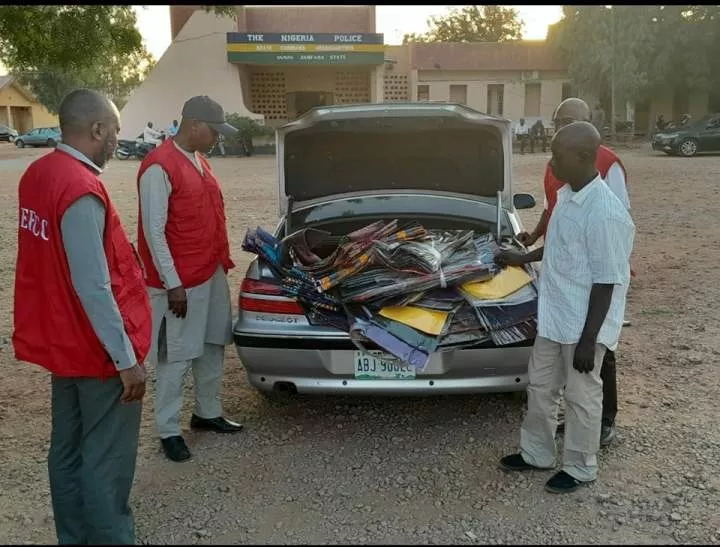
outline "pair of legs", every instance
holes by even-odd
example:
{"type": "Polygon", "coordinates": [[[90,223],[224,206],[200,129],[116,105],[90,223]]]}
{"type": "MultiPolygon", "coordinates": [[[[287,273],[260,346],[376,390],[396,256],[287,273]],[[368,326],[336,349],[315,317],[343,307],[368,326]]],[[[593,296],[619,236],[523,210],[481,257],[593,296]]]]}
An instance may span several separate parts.
{"type": "Polygon", "coordinates": [[[180,415],[183,403],[183,393],[186,372],[191,368],[194,379],[195,415],[203,419],[211,419],[223,416],[220,394],[222,384],[224,357],[224,346],[205,343],[202,355],[196,359],[168,363],[166,353],[161,346],[156,369],[156,384],[155,415],[158,431],[161,439],[177,436],[181,436],[180,415]]]}
{"type": "Polygon", "coordinates": [[[526,145],[529,143],[531,151],[531,153],[534,152],[534,145],[532,137],[528,134],[523,134],[525,135],[519,135],[519,137],[521,148],[521,154],[524,154],[526,145]]]}
{"type": "Polygon", "coordinates": [[[590,373],[581,373],[572,368],[576,344],[561,344],[538,336],[535,342],[529,365],[528,408],[521,430],[520,453],[527,464],[539,468],[553,468],[556,464],[556,451],[555,436],[557,425],[557,413],[563,386],[566,405],[566,428],[562,470],[579,482],[587,482],[595,480],[597,473],[597,452],[599,447],[603,398],[603,384],[600,371],[606,350],[605,346],[598,344],[595,351],[595,366],[590,373]]]}
{"type": "Polygon", "coordinates": [[[128,503],[135,470],[142,407],[140,402],[120,403],[123,386],[119,378],[111,378],[104,381],[92,378],[63,378],[52,376],[52,427],[48,463],[51,495],[57,536],[60,544],[134,544],[135,540],[133,516],[128,503]]]}

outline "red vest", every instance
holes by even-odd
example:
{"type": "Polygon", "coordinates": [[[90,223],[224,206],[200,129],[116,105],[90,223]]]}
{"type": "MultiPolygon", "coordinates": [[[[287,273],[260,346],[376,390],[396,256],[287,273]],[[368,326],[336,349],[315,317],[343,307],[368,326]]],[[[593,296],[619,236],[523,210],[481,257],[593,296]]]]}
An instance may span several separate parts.
{"type": "MultiPolygon", "coordinates": [[[[544,191],[548,206],[547,221],[546,228],[555,205],[557,201],[557,191],[564,186],[564,183],[556,179],[553,174],[549,163],[547,163],[544,181],[544,191]]],[[[596,167],[604,180],[610,168],[616,161],[623,170],[624,174],[626,175],[624,166],[616,154],[610,149],[603,145],[599,146],[596,161],[596,167]]]]}
{"type": "Polygon", "coordinates": [[[123,228],[119,217],[102,182],[87,166],[64,152],[57,150],[30,164],[19,184],[19,226],[15,286],[13,343],[17,359],[41,365],[57,376],[106,378],[117,375],[115,366],[96,334],[73,287],[61,233],[61,219],[67,208],[79,198],[89,194],[97,196],[105,206],[104,248],[111,279],[111,287],[138,362],[142,362],[148,353],[151,341],[151,309],[141,267],[136,254],[123,228]]]}
{"type": "MultiPolygon", "coordinates": [[[[230,256],[223,197],[221,189],[207,161],[200,156],[204,174],[200,174],[194,164],[179,150],[171,139],[167,140],[148,154],[141,164],[137,177],[138,189],[142,175],[152,164],[157,164],[167,173],[171,187],[165,234],[175,267],[183,287],[190,288],[202,284],[213,276],[220,264],[226,272],[235,266],[230,256]]],[[[143,232],[142,215],[138,213],[138,250],[147,273],[146,282],[149,287],[164,288],[154,263],[143,232]]]]}

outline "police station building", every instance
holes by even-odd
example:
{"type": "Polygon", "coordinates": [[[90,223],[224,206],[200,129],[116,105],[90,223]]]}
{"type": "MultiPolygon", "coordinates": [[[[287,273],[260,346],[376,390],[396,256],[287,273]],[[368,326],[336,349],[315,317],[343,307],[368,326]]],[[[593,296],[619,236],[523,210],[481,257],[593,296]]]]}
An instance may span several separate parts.
{"type": "Polygon", "coordinates": [[[184,101],[193,95],[206,94],[220,102],[226,111],[261,120],[271,126],[278,126],[295,119],[313,106],[370,102],[429,100],[460,102],[482,111],[516,120],[523,116],[549,119],[554,108],[570,92],[565,66],[554,57],[544,42],[451,44],[415,44],[407,46],[387,46],[382,35],[375,32],[375,5],[336,6],[236,6],[236,17],[219,17],[196,6],[170,6],[172,43],[142,85],[134,91],[122,112],[122,137],[137,136],[149,120],[162,129],[178,118],[184,101]]]}

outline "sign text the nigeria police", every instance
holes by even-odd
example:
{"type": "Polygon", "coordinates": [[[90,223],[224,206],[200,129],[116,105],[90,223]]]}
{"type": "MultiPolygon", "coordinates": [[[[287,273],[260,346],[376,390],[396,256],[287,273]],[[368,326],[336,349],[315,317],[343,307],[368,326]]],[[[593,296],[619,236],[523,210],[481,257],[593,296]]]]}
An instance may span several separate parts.
{"type": "Polygon", "coordinates": [[[354,65],[380,65],[384,63],[384,34],[289,32],[285,33],[237,32],[227,33],[227,54],[229,62],[241,64],[274,64],[299,65],[306,64],[324,65],[331,64],[354,65]]]}
{"type": "Polygon", "coordinates": [[[269,43],[273,44],[292,43],[346,44],[384,44],[384,34],[340,33],[304,33],[300,32],[290,33],[246,33],[232,32],[227,34],[227,44],[240,43],[269,43]]]}

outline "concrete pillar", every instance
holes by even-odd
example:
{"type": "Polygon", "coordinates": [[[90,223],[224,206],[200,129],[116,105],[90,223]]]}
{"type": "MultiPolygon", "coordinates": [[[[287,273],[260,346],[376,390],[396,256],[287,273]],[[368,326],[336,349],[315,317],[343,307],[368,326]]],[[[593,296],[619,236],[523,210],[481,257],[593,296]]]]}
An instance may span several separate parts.
{"type": "Polygon", "coordinates": [[[410,72],[409,82],[410,94],[410,100],[414,102],[418,100],[417,88],[418,84],[418,70],[412,69],[410,72]]]}
{"type": "Polygon", "coordinates": [[[7,123],[9,127],[15,128],[14,119],[13,121],[11,107],[7,104],[6,109],[7,123]]]}
{"type": "Polygon", "coordinates": [[[370,101],[373,103],[380,103],[384,102],[384,77],[385,69],[384,65],[379,65],[372,69],[370,77],[370,101]]]}

